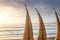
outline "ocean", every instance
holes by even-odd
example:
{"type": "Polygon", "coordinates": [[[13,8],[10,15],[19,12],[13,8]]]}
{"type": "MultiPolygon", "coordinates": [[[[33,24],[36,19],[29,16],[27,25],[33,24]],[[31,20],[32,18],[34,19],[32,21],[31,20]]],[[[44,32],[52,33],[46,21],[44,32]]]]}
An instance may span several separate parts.
{"type": "MultiPolygon", "coordinates": [[[[24,25],[19,26],[21,27],[17,26],[5,27],[0,27],[0,39],[18,39],[23,38],[24,30],[24,25]]],[[[56,24],[45,24],[46,31],[47,33],[47,37],[55,37],[56,35],[56,24]]],[[[38,29],[40,28],[36,25],[33,25],[33,32],[34,38],[37,38],[38,34],[38,29]]]]}

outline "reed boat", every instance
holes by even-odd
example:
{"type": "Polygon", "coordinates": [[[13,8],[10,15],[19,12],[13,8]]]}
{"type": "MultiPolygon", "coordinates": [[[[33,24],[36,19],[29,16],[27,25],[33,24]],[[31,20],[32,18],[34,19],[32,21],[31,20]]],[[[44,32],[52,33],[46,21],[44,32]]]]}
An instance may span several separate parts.
{"type": "Polygon", "coordinates": [[[60,40],[60,23],[58,15],[55,9],[55,8],[52,9],[54,10],[56,17],[56,36],[55,40],[60,40]]]}
{"type": "Polygon", "coordinates": [[[25,4],[26,12],[26,20],[24,33],[23,40],[34,40],[33,37],[33,33],[32,24],[29,14],[28,10],[26,5],[25,4]]]}
{"type": "Polygon", "coordinates": [[[39,40],[47,40],[47,37],[45,27],[43,20],[38,10],[37,9],[36,7],[35,9],[38,15],[39,27],[38,39],[39,40]]]}

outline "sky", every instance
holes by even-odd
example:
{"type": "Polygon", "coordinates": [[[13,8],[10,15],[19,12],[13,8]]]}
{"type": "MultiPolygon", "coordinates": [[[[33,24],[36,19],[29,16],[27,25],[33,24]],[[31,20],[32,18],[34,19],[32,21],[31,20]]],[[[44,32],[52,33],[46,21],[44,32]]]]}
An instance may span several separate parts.
{"type": "MultiPolygon", "coordinates": [[[[9,27],[18,27],[23,26],[20,24],[25,24],[26,16],[26,10],[24,4],[26,4],[30,15],[31,20],[34,25],[33,26],[35,25],[36,26],[35,24],[38,24],[38,16],[36,11],[35,8],[37,8],[40,13],[45,24],[48,23],[55,24],[56,23],[56,19],[55,14],[53,10],[53,8],[55,8],[58,14],[58,15],[60,19],[59,13],[60,15],[60,0],[0,0],[0,27],[4,27],[2,28],[9,27]]],[[[5,32],[4,32],[0,34],[5,34],[5,32]]],[[[11,32],[14,33],[18,33],[16,32],[11,32]]],[[[2,30],[2,29],[1,28],[1,30],[2,30]]],[[[14,30],[14,29],[13,28],[13,30],[14,30]]],[[[35,32],[35,31],[34,30],[34,32],[35,32]]],[[[3,39],[3,38],[2,37],[2,39],[3,39]]]]}
{"type": "Polygon", "coordinates": [[[56,8],[56,10],[60,15],[60,0],[0,0],[0,25],[5,24],[24,24],[25,22],[26,17],[25,19],[26,15],[26,12],[24,4],[26,4],[29,11],[29,12],[31,19],[32,23],[38,23],[38,18],[37,13],[35,9],[36,7],[38,9],[42,17],[44,22],[47,23],[55,23],[56,21],[55,15],[53,9],[51,8],[56,8]]]}

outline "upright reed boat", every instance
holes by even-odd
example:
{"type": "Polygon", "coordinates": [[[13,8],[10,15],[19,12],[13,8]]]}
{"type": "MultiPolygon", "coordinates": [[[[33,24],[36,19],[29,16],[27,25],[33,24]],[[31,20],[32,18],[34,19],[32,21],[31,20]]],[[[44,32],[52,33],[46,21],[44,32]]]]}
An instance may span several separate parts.
{"type": "Polygon", "coordinates": [[[55,40],[60,40],[60,22],[56,11],[54,7],[53,10],[54,10],[56,17],[56,36],[55,40]]]}
{"type": "Polygon", "coordinates": [[[41,16],[38,10],[37,9],[36,7],[35,9],[37,12],[38,16],[39,20],[38,18],[39,22],[39,31],[38,36],[38,40],[47,40],[47,37],[45,27],[41,16]]]}
{"type": "Polygon", "coordinates": [[[25,4],[26,12],[26,20],[24,33],[23,40],[34,40],[33,37],[33,33],[31,20],[29,14],[28,10],[25,4]]]}

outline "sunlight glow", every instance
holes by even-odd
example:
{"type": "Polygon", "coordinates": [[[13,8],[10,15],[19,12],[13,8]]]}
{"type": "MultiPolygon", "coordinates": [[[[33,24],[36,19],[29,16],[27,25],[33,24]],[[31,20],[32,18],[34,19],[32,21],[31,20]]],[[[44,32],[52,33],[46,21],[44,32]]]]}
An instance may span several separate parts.
{"type": "Polygon", "coordinates": [[[4,6],[0,6],[0,24],[18,24],[23,23],[24,18],[22,21],[22,16],[21,18],[19,13],[23,13],[21,12],[17,12],[15,8],[11,7],[4,6]]]}

